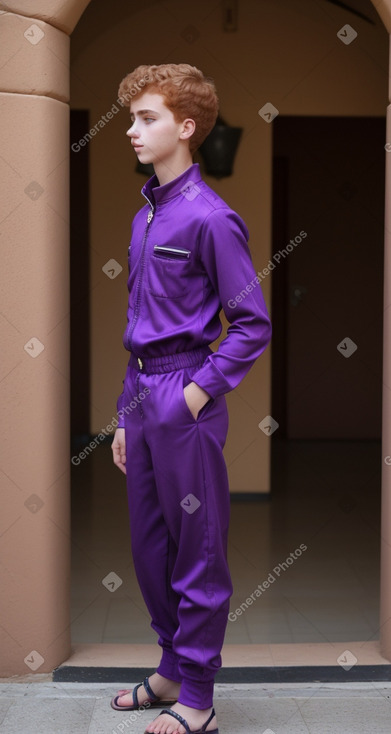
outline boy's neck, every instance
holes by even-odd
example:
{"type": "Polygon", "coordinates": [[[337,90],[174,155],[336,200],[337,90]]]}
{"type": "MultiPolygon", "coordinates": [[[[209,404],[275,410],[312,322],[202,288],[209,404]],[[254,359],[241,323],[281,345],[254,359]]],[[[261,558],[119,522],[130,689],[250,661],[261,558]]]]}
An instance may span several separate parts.
{"type": "Polygon", "coordinates": [[[154,163],[154,170],[159,182],[160,186],[168,183],[176,178],[191,166],[193,165],[192,156],[188,150],[185,154],[176,156],[168,162],[164,161],[154,163]]]}

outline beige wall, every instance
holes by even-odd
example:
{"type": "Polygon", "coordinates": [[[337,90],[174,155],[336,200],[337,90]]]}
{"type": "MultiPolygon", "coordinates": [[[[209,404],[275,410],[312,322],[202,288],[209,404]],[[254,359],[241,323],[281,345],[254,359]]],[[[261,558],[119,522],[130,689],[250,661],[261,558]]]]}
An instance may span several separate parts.
{"type": "MultiPolygon", "coordinates": [[[[258,110],[269,100],[284,115],[385,115],[387,102],[388,58],[388,34],[368,1],[368,10],[376,19],[378,25],[372,26],[349,15],[349,20],[359,35],[348,47],[335,34],[346,21],[346,14],[324,3],[282,1],[278,3],[240,0],[238,33],[223,33],[220,4],[212,8],[207,0],[187,4],[173,0],[123,5],[122,0],[111,2],[111,21],[107,15],[107,4],[102,0],[94,0],[86,10],[71,38],[71,108],[89,108],[92,127],[116,102],[118,82],[137,64],[185,61],[200,67],[215,80],[219,94],[222,116],[230,123],[244,128],[233,176],[218,181],[205,175],[206,181],[243,216],[250,230],[250,245],[256,269],[262,269],[271,257],[271,215],[272,127],[258,115],[258,110]],[[193,32],[192,43],[185,39],[193,32]]],[[[114,416],[116,398],[121,388],[128,357],[122,345],[122,334],[126,321],[127,248],[132,217],[144,202],[139,190],[147,178],[135,172],[136,158],[125,135],[129,119],[127,110],[122,110],[90,141],[91,209],[91,432],[98,433],[114,416]],[[114,280],[109,280],[100,268],[111,257],[123,266],[123,272],[114,280]]],[[[230,413],[230,429],[225,453],[229,470],[231,491],[270,491],[269,460],[270,441],[258,428],[259,421],[271,412],[271,349],[270,345],[240,386],[227,396],[230,413]]],[[[267,277],[261,285],[271,313],[271,280],[267,277]]]]}

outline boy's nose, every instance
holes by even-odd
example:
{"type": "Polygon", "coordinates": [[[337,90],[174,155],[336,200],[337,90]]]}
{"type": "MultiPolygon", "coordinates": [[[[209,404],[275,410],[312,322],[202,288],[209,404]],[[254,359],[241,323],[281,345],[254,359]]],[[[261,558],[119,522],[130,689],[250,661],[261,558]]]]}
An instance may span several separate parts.
{"type": "Polygon", "coordinates": [[[139,135],[139,134],[135,127],[135,123],[133,122],[129,129],[127,130],[126,135],[129,137],[138,137],[139,135]]]}

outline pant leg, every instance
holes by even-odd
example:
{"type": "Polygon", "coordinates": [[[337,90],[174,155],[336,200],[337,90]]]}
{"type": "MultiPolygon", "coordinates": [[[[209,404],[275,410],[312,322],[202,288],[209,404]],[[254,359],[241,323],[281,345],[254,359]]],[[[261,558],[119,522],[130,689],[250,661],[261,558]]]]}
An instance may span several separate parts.
{"type": "Polygon", "coordinates": [[[181,677],[178,667],[179,658],[172,650],[172,640],[178,627],[177,609],[180,597],[171,587],[169,583],[176,555],[176,549],[164,518],[157,492],[150,449],[144,435],[144,415],[147,402],[151,396],[145,393],[144,401],[139,398],[142,391],[137,374],[134,370],[128,369],[124,386],[127,410],[125,414],[126,471],[132,554],[136,574],[145,603],[151,616],[151,625],[159,637],[158,641],[162,649],[162,659],[158,671],[166,677],[181,683],[181,677]],[[139,403],[134,399],[138,397],[139,403]]]}
{"type": "MultiPolygon", "coordinates": [[[[179,702],[196,708],[207,708],[212,705],[214,677],[221,665],[221,651],[227,622],[232,585],[227,560],[227,543],[230,505],[227,472],[222,450],[225,442],[228,426],[228,415],[224,396],[208,401],[195,421],[187,406],[183,394],[183,387],[191,381],[191,377],[199,366],[160,375],[141,376],[143,384],[150,384],[151,392],[148,401],[144,401],[144,433],[150,449],[158,501],[176,550],[171,576],[167,580],[178,600],[177,612],[178,626],[174,634],[172,644],[174,653],[179,657],[178,669],[182,679],[179,702]]],[[[159,573],[156,568],[156,581],[159,573]]]]}

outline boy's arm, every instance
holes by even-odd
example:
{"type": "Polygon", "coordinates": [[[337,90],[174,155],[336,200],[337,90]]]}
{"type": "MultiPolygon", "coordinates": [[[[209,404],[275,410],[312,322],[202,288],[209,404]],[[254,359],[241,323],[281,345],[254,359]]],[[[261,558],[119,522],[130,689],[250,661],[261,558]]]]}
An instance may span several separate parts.
{"type": "Polygon", "coordinates": [[[247,242],[248,232],[243,220],[232,210],[218,209],[209,214],[203,224],[199,246],[199,255],[215,290],[218,294],[226,317],[230,324],[226,337],[220,344],[216,352],[208,356],[200,370],[193,375],[192,380],[201,387],[213,398],[230,391],[238,385],[261,353],[265,350],[271,339],[271,323],[260,284],[253,266],[247,242]]]}

